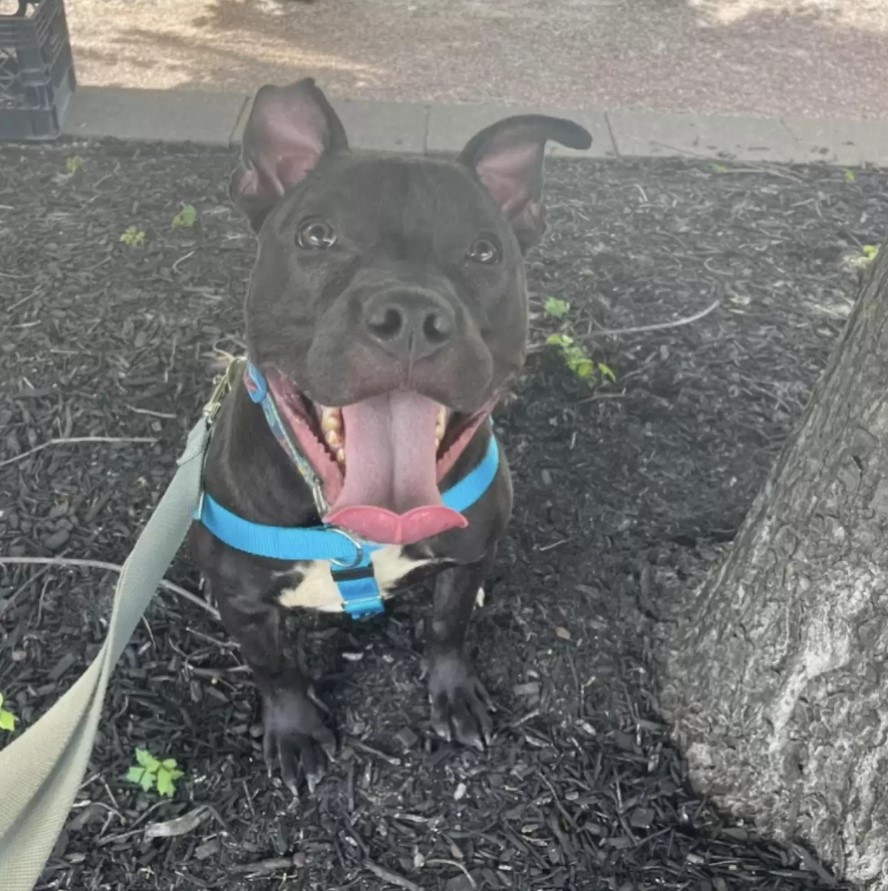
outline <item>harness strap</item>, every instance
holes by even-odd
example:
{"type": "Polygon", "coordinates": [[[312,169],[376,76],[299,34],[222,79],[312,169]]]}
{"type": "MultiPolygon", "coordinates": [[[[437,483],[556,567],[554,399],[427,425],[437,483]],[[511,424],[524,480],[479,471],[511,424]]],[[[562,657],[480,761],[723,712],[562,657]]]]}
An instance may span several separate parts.
{"type": "MultiPolygon", "coordinates": [[[[360,618],[383,611],[382,598],[375,580],[371,556],[384,545],[358,539],[340,528],[327,525],[312,527],[284,527],[255,523],[240,517],[220,504],[204,490],[194,515],[216,538],[234,549],[262,557],[298,562],[319,560],[333,563],[331,573],[340,595],[343,610],[352,617],[360,618]]],[[[271,431],[310,489],[319,515],[326,513],[326,503],[320,481],[283,422],[264,376],[252,363],[246,362],[243,372],[244,383],[251,400],[261,406],[271,431]]],[[[499,447],[492,434],[484,457],[466,476],[441,494],[445,507],[462,513],[482,497],[496,476],[499,464],[499,447]]]]}
{"type": "MultiPolygon", "coordinates": [[[[204,492],[194,517],[222,542],[237,550],[258,556],[295,562],[325,560],[334,564],[332,574],[340,593],[344,611],[353,617],[360,618],[383,611],[382,599],[373,575],[371,555],[384,545],[358,539],[338,527],[326,525],[314,527],[284,527],[257,523],[244,519],[221,505],[208,493],[204,492]],[[358,578],[348,575],[357,570],[366,570],[358,578]]],[[[499,447],[495,436],[491,435],[486,452],[481,460],[466,476],[441,494],[445,507],[462,513],[479,500],[495,479],[499,466],[499,447]]]]}
{"type": "Polygon", "coordinates": [[[261,407],[271,432],[297,469],[310,490],[318,513],[322,516],[327,512],[327,506],[322,485],[310,463],[302,453],[282,419],[263,375],[251,362],[247,361],[243,373],[243,379],[250,399],[261,407]]]}
{"type": "Polygon", "coordinates": [[[225,508],[210,495],[205,492],[201,511],[194,516],[201,522],[218,538],[226,544],[240,551],[267,558],[295,561],[329,560],[346,568],[353,568],[361,565],[361,553],[365,545],[334,526],[304,527],[285,527],[256,523],[246,520],[225,508]]]}

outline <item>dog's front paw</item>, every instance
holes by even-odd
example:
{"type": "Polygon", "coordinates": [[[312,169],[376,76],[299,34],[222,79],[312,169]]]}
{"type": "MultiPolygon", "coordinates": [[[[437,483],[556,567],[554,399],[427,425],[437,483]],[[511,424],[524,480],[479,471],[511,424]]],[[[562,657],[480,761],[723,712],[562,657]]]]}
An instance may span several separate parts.
{"type": "Polygon", "coordinates": [[[464,655],[450,653],[429,657],[429,697],[431,705],[431,724],[436,733],[448,741],[454,738],[460,742],[483,751],[485,744],[491,744],[493,726],[490,714],[492,706],[488,693],[475,675],[468,659],[464,655]]]}
{"type": "Polygon", "coordinates": [[[282,779],[294,796],[298,797],[298,772],[301,765],[309,791],[313,793],[316,786],[323,776],[327,758],[333,760],[336,750],[336,741],[333,733],[323,722],[320,710],[309,692],[285,690],[278,690],[263,696],[264,754],[270,776],[276,764],[279,765],[282,779]]]}

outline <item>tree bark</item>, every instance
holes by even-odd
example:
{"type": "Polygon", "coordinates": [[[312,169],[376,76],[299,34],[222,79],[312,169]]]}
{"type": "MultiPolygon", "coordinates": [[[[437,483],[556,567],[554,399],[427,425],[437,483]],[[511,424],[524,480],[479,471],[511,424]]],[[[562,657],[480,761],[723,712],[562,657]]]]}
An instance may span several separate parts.
{"type": "Polygon", "coordinates": [[[806,841],[837,874],[875,889],[888,889],[888,532],[888,244],[878,252],[848,322],[803,417],[739,531],[727,560],[674,614],[667,626],[660,703],[686,756],[692,784],[727,812],[753,820],[762,831],[782,840],[806,841]]]}

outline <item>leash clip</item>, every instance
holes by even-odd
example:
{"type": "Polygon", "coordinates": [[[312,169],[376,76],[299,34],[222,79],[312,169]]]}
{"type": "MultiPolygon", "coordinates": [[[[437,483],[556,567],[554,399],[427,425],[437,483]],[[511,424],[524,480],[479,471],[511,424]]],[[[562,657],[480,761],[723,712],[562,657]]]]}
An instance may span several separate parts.
{"type": "Polygon", "coordinates": [[[364,559],[364,548],[361,542],[357,540],[341,528],[330,526],[329,531],[339,534],[350,542],[355,548],[356,554],[351,564],[336,558],[330,558],[330,562],[342,570],[350,570],[360,567],[364,559]]]}
{"type": "Polygon", "coordinates": [[[232,389],[237,380],[243,373],[246,361],[242,356],[231,359],[224,373],[217,381],[210,397],[203,409],[203,413],[208,425],[212,424],[226,396],[232,389]]]}
{"type": "Polygon", "coordinates": [[[205,495],[206,491],[204,486],[201,485],[197,506],[193,515],[193,521],[202,522],[203,518],[204,505],[205,501],[205,495]]]}

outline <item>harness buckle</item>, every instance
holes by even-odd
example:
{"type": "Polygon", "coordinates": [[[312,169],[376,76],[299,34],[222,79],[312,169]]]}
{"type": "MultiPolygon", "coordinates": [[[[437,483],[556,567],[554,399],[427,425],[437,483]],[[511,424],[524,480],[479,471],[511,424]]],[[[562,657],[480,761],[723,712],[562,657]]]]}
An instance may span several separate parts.
{"type": "Polygon", "coordinates": [[[352,562],[348,563],[334,558],[330,558],[330,562],[339,568],[344,570],[348,570],[358,568],[363,562],[365,554],[363,544],[341,528],[330,526],[328,530],[340,535],[349,541],[355,548],[356,553],[352,562]]]}

